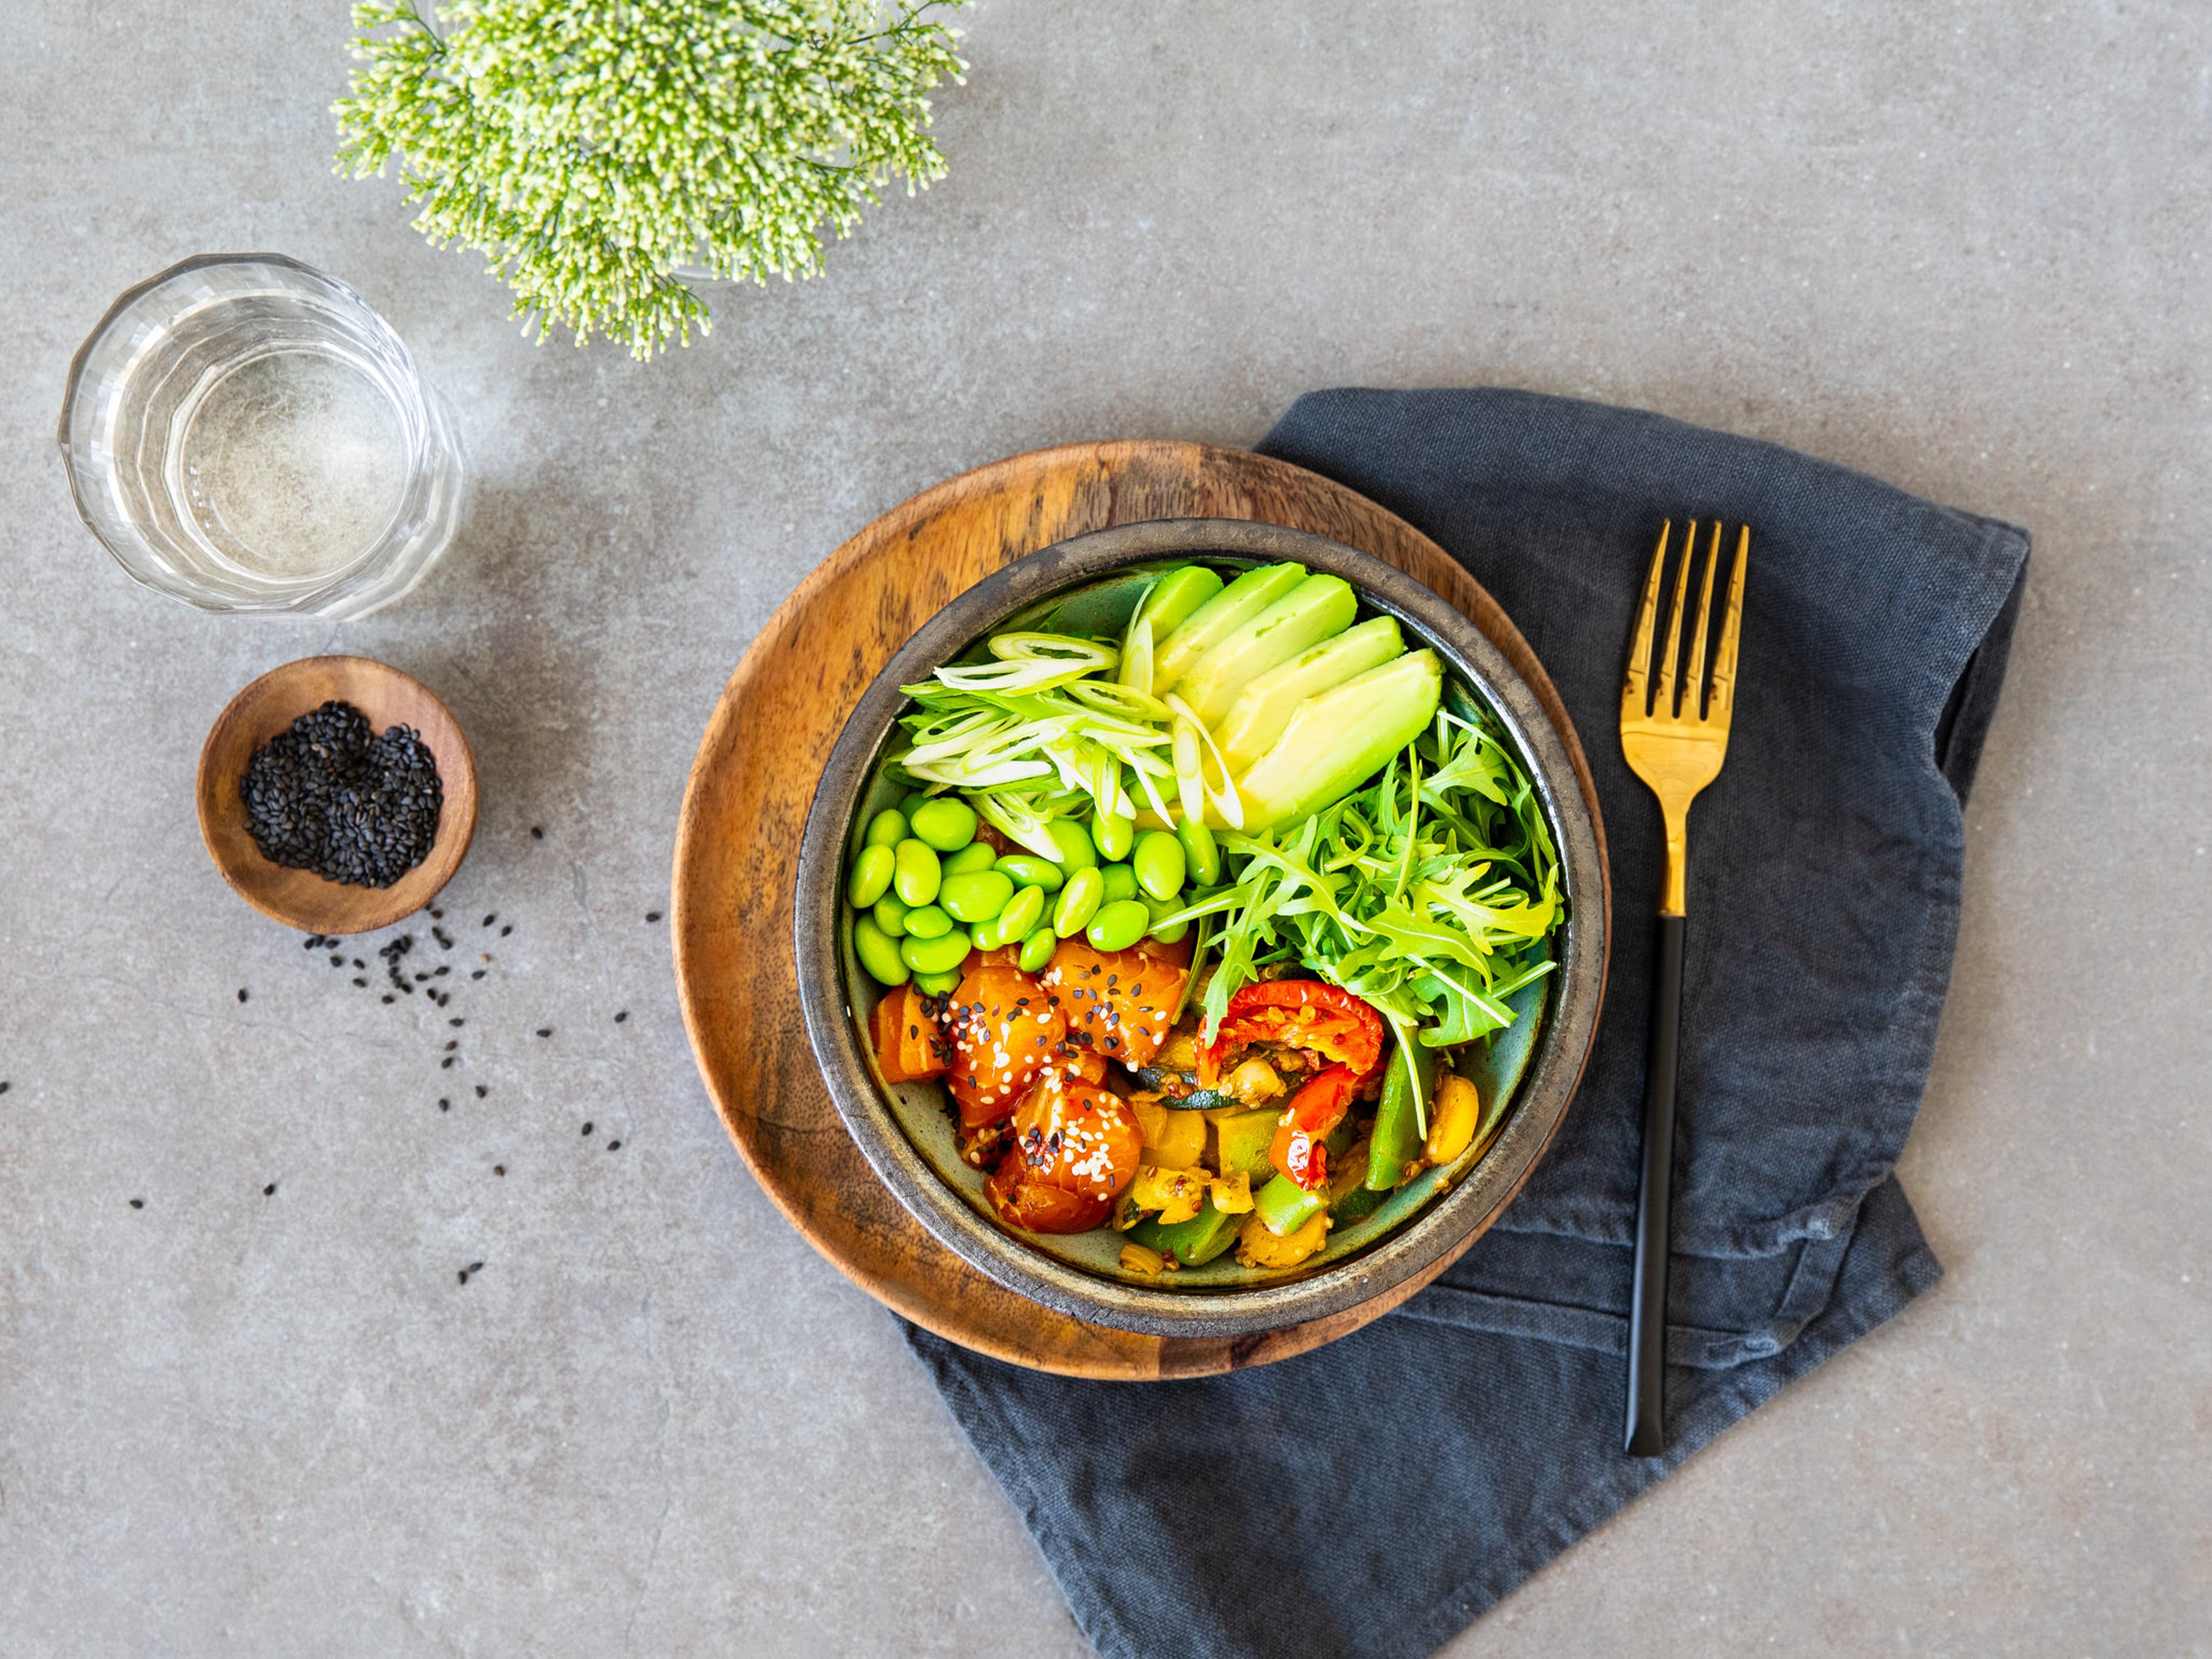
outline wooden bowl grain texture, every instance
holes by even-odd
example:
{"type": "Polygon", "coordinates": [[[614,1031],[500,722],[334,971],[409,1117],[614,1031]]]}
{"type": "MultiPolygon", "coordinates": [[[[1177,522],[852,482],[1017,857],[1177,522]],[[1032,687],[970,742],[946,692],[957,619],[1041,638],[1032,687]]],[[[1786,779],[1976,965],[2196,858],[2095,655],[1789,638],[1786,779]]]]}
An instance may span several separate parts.
{"type": "Polygon", "coordinates": [[[1311,531],[1372,554],[1422,581],[1473,619],[1533,690],[1565,745],[1605,849],[1594,785],[1571,721],[1532,651],[1489,595],[1433,542],[1373,503],[1313,473],[1245,452],[1172,441],[1126,441],[1061,447],[1005,459],[932,488],[867,526],[810,574],[762,630],[724,690],[693,765],[677,838],[671,934],[684,1017],[705,1084],[738,1147],[771,1200],[834,1265],[894,1311],[941,1336],[1011,1364],[1103,1380],[1146,1380],[1214,1374],[1291,1357],[1355,1330],[1411,1296],[1457,1257],[1454,1250],[1416,1279],[1343,1313],[1264,1335],[1221,1339],[1138,1335],[1069,1318],[1002,1287],[933,1240],[870,1169],[843,1126],[815,1063],[800,1014],[792,944],[793,878],[803,826],[822,768],[860,695],[899,646],[954,596],[1008,562],[1069,537],[1119,524],[1170,518],[1241,518],[1311,531]]]}
{"type": "Polygon", "coordinates": [[[388,927],[427,905],[458,871],[472,840],[477,810],[477,780],[472,752],[459,724],[440,699],[413,677],[380,661],[359,657],[326,656],[296,660],[269,672],[241,690],[219,715],[203,745],[197,779],[198,815],[203,838],[218,870],[234,891],[261,912],[294,929],[336,936],[368,933],[388,927]],[[415,728],[435,760],[443,795],[438,832],[428,856],[393,885],[381,889],[343,884],[264,859],[251,836],[239,786],[254,752],[298,718],[332,699],[353,704],[379,733],[395,725],[415,728]]]}

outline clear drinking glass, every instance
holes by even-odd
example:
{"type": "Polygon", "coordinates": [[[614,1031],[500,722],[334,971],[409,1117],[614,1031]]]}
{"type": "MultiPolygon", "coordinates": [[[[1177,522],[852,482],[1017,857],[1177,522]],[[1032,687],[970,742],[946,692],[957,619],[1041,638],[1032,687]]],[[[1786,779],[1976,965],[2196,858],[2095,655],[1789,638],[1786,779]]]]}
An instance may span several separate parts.
{"type": "Polygon", "coordinates": [[[118,297],[73,360],[58,435],[76,506],[86,524],[136,580],[204,610],[351,617],[367,614],[411,589],[453,538],[464,485],[462,458],[439,399],[424,386],[403,343],[360,295],[344,283],[279,254],[201,255],[164,271],[118,297]]]}

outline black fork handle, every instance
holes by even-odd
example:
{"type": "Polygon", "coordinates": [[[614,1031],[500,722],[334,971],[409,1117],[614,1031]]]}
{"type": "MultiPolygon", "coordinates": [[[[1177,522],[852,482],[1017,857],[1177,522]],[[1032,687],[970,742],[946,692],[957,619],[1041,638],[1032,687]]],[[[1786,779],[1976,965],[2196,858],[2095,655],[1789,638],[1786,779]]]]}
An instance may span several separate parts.
{"type": "Polygon", "coordinates": [[[1626,1451],[1635,1457],[1662,1455],[1666,1445],[1663,1384],[1674,1131],[1685,916],[1662,915],[1657,917],[1657,951],[1648,1047],[1642,1159],[1630,1328],[1626,1451]]]}

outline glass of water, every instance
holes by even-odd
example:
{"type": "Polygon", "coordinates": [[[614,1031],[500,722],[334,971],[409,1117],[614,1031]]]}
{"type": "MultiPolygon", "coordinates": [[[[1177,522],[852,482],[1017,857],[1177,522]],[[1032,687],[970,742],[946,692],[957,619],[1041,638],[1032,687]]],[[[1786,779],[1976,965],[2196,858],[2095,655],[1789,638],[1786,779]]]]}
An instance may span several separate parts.
{"type": "Polygon", "coordinates": [[[76,506],[86,524],[136,580],[204,610],[349,617],[365,615],[411,589],[453,537],[464,484],[462,458],[438,398],[424,386],[403,343],[359,295],[345,284],[282,255],[204,255],[176,265],[122,295],[75,356],[58,434],[76,506]]]}

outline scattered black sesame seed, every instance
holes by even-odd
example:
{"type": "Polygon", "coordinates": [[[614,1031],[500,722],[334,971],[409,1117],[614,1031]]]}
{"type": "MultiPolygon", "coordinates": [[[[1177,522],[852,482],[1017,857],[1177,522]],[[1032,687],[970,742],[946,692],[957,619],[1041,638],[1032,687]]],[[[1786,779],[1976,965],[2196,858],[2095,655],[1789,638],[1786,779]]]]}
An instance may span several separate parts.
{"type": "Polygon", "coordinates": [[[239,786],[251,833],[264,857],[287,867],[307,869],[327,880],[356,886],[389,887],[425,859],[435,839],[443,795],[434,758],[413,729],[396,725],[377,736],[367,719],[350,704],[333,700],[303,715],[255,751],[239,786]]]}
{"type": "Polygon", "coordinates": [[[500,936],[504,937],[513,933],[513,924],[505,924],[500,928],[500,936]]]}
{"type": "Polygon", "coordinates": [[[530,832],[533,839],[542,840],[544,836],[544,831],[541,826],[532,826],[530,832]]]}
{"type": "Polygon", "coordinates": [[[448,1040],[443,1046],[445,1050],[449,1052],[458,1048],[458,1039],[448,1040]]]}
{"type": "Polygon", "coordinates": [[[365,977],[356,976],[352,979],[351,983],[357,988],[366,988],[368,982],[365,977]]]}
{"type": "Polygon", "coordinates": [[[3,1095],[8,1092],[11,1085],[9,1081],[0,1080],[0,1095],[3,1095]]]}
{"type": "Polygon", "coordinates": [[[593,1121],[586,1121],[582,1124],[580,1132],[583,1136],[588,1137],[593,1133],[594,1126],[593,1121]]]}
{"type": "Polygon", "coordinates": [[[662,919],[662,912],[655,910],[645,912],[645,919],[647,923],[656,923],[662,919]]]}
{"type": "Polygon", "coordinates": [[[394,995],[387,993],[381,996],[380,1000],[383,1004],[392,1004],[395,1000],[394,995]]]}
{"type": "Polygon", "coordinates": [[[450,1099],[447,1097],[441,1097],[438,1103],[439,1108],[441,1112],[450,1110],[450,1099]]]}
{"type": "Polygon", "coordinates": [[[447,1021],[450,1027],[458,1028],[465,1025],[465,1019],[461,1017],[453,1017],[447,1021]]]}
{"type": "Polygon", "coordinates": [[[484,916],[482,925],[488,927],[496,921],[496,913],[490,913],[484,916]]]}
{"type": "Polygon", "coordinates": [[[329,964],[333,968],[341,968],[344,965],[345,958],[341,953],[332,953],[329,958],[329,964]]]}
{"type": "Polygon", "coordinates": [[[441,1060],[441,1069],[451,1069],[457,1062],[457,1056],[449,1055],[441,1060]]]}
{"type": "Polygon", "coordinates": [[[356,969],[365,969],[366,964],[362,959],[356,957],[351,959],[351,966],[356,969]]]}
{"type": "Polygon", "coordinates": [[[240,988],[236,994],[237,1001],[243,1005],[249,1000],[249,991],[245,988],[240,988]]]}
{"type": "Polygon", "coordinates": [[[615,1024],[625,1023],[629,1016],[628,1011],[618,1011],[614,1017],[615,1024]]]}
{"type": "Polygon", "coordinates": [[[428,912],[434,921],[443,919],[444,913],[442,909],[434,908],[428,912]]]}
{"type": "Polygon", "coordinates": [[[276,1185],[273,1182],[264,1186],[262,1190],[264,1197],[273,1195],[276,1190],[276,1185]]]}
{"type": "Polygon", "coordinates": [[[550,1038],[553,1034],[553,1028],[538,1028],[536,1034],[539,1038],[550,1038]]]}
{"type": "Polygon", "coordinates": [[[619,1150],[623,1143],[618,1139],[612,1139],[607,1144],[607,1150],[611,1152],[619,1150]]]}
{"type": "Polygon", "coordinates": [[[129,1206],[135,1210],[142,1210],[144,1206],[144,1200],[135,1198],[129,1201],[129,1206]]]}
{"type": "Polygon", "coordinates": [[[471,980],[480,980],[486,976],[486,970],[479,969],[471,972],[471,980]]]}
{"type": "Polygon", "coordinates": [[[483,1098],[489,1094],[488,1086],[482,1084],[474,1085],[476,1096],[479,1098],[483,1098]]]}
{"type": "Polygon", "coordinates": [[[495,1164],[494,1172],[495,1176],[503,1177],[506,1173],[504,1164],[495,1164]]]}
{"type": "Polygon", "coordinates": [[[451,969],[450,964],[442,964],[434,970],[433,976],[443,976],[450,973],[451,969]]]}

